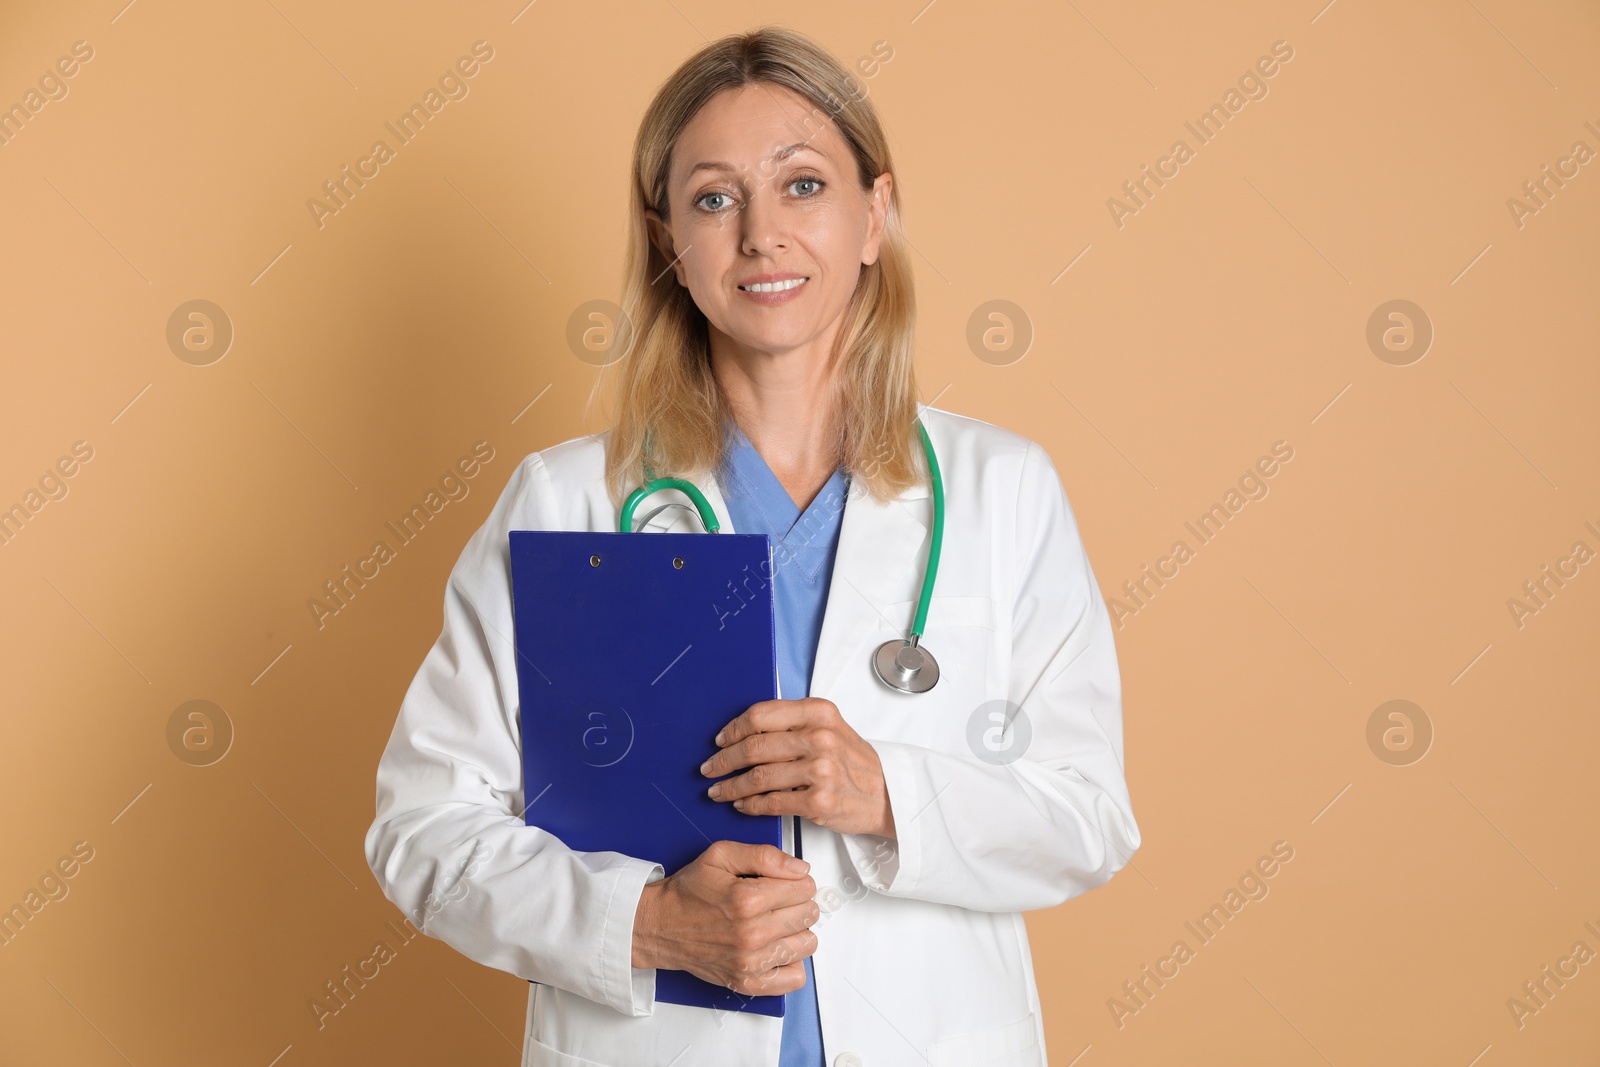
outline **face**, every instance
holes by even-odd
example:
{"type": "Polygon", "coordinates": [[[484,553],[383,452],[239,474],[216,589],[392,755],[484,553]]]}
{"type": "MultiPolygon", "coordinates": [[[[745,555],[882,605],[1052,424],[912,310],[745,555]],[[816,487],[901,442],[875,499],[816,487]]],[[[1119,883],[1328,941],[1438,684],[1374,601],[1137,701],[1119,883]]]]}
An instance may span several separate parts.
{"type": "Polygon", "coordinates": [[[855,162],[842,135],[824,113],[793,92],[770,84],[752,84],[721,93],[704,106],[682,133],[672,155],[668,178],[670,222],[651,211],[645,213],[651,237],[710,324],[713,351],[730,346],[743,353],[785,353],[803,350],[822,358],[828,351],[863,267],[876,261],[887,214],[892,177],[880,174],[869,191],[860,187],[855,162]]]}

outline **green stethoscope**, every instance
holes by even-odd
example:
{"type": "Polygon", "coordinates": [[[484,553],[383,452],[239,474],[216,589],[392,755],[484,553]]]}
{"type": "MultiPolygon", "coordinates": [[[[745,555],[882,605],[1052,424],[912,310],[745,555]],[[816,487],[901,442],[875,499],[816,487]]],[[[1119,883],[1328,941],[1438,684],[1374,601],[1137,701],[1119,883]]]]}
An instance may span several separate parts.
{"type": "MultiPolygon", "coordinates": [[[[944,497],[939,465],[926,429],[919,418],[917,425],[931,473],[933,504],[932,537],[917,610],[909,639],[892,639],[878,647],[872,657],[873,668],[880,680],[893,689],[910,694],[925,692],[935,685],[939,677],[939,666],[932,654],[920,644],[935,582],[942,543],[944,515],[944,497]]],[[[676,489],[689,496],[707,533],[718,533],[721,525],[706,497],[690,480],[678,478],[649,479],[629,495],[620,513],[619,532],[633,532],[633,512],[644,498],[662,489],[676,489]]],[[[688,508],[683,504],[669,503],[660,506],[644,517],[646,523],[658,512],[669,507],[688,508]]]]}

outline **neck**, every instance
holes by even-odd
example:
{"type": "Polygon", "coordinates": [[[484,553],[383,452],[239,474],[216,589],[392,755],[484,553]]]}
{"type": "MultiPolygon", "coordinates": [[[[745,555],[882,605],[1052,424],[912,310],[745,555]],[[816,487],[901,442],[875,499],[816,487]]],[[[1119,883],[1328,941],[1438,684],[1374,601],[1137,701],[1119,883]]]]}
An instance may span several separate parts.
{"type": "Polygon", "coordinates": [[[714,340],[711,351],[712,372],[728,402],[736,423],[800,507],[804,508],[839,465],[839,414],[834,394],[833,368],[803,349],[782,353],[753,352],[732,344],[718,345],[714,340]]]}
{"type": "Polygon", "coordinates": [[[759,353],[750,358],[734,354],[720,354],[712,348],[712,370],[739,427],[776,473],[822,471],[824,481],[840,462],[838,414],[831,369],[803,358],[800,353],[773,355],[759,353]]]}

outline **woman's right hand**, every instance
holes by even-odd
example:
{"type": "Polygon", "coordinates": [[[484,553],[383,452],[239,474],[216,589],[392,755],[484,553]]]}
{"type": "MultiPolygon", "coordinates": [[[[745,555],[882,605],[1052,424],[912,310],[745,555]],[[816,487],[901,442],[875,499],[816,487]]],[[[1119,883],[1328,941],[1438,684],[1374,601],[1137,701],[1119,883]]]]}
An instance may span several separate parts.
{"type": "Polygon", "coordinates": [[[747,996],[779,995],[799,989],[805,985],[804,959],[814,952],[818,940],[809,928],[820,918],[820,910],[811,898],[817,890],[806,863],[771,845],[755,845],[723,840],[714,843],[697,858],[673,874],[644,887],[635,918],[632,965],[636,967],[685,970],[706,981],[747,996]]]}

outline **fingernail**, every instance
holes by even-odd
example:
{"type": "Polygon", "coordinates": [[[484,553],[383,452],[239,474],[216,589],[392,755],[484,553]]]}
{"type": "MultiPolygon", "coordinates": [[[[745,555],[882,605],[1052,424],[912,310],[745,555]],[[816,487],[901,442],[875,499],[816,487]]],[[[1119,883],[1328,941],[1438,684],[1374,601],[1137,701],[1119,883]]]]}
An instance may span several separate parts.
{"type": "Polygon", "coordinates": [[[720,746],[723,742],[724,736],[724,732],[719,731],[719,732],[714,739],[714,743],[720,746]]]}
{"type": "Polygon", "coordinates": [[[708,768],[712,760],[708,759],[700,765],[699,769],[702,774],[708,773],[708,768]]]}

